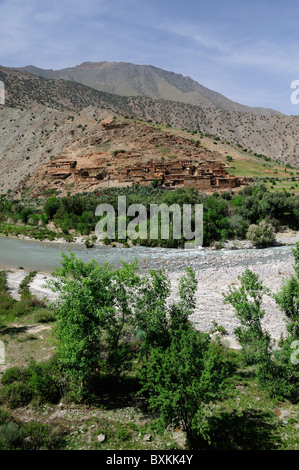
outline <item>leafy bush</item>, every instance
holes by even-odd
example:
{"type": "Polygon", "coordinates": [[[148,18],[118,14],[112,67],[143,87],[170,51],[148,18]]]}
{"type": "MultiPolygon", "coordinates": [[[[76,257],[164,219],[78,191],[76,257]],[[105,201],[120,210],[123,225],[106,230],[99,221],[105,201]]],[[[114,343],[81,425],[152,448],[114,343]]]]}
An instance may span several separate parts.
{"type": "Polygon", "coordinates": [[[242,325],[236,328],[235,332],[242,346],[242,352],[245,362],[255,366],[255,372],[260,386],[268,391],[270,395],[280,399],[286,398],[296,403],[299,401],[299,370],[297,361],[292,361],[293,348],[298,346],[299,324],[299,319],[298,315],[299,305],[298,295],[299,291],[299,242],[293,251],[295,261],[294,268],[296,275],[285,281],[280,291],[273,296],[286,317],[286,324],[288,336],[280,342],[279,348],[273,350],[269,333],[262,329],[261,322],[265,312],[262,308],[262,296],[270,291],[264,287],[258,276],[247,268],[240,278],[242,285],[238,288],[230,288],[229,293],[223,297],[235,308],[237,316],[242,325]]]}
{"type": "Polygon", "coordinates": [[[5,386],[1,391],[0,400],[8,404],[9,407],[13,409],[16,408],[28,405],[32,399],[32,391],[30,385],[22,382],[14,382],[10,384],[5,386]]]}
{"type": "Polygon", "coordinates": [[[30,422],[22,424],[22,433],[24,437],[24,446],[25,450],[34,450],[53,449],[54,447],[53,437],[51,429],[49,425],[37,422],[30,422]]]}
{"type": "Polygon", "coordinates": [[[17,302],[16,300],[12,298],[12,297],[9,293],[5,292],[0,292],[0,317],[5,315],[11,312],[14,308],[17,302]]]}
{"type": "Polygon", "coordinates": [[[0,428],[0,450],[14,450],[21,449],[21,447],[23,440],[23,436],[21,431],[18,425],[12,422],[9,422],[9,423],[1,425],[0,428]]]}
{"type": "Polygon", "coordinates": [[[291,360],[293,338],[289,338],[284,341],[280,349],[274,352],[270,351],[266,354],[263,354],[257,364],[256,375],[260,386],[268,392],[270,396],[282,400],[287,399],[294,403],[299,403],[299,370],[298,365],[293,364],[291,360]]]}
{"type": "Polygon", "coordinates": [[[165,349],[161,347],[155,347],[150,350],[150,355],[140,370],[140,379],[142,386],[142,391],[148,398],[149,406],[151,410],[159,413],[159,420],[165,427],[169,425],[176,426],[182,426],[187,436],[189,447],[196,448],[198,437],[201,435],[209,439],[202,427],[202,416],[204,404],[221,398],[229,386],[229,377],[233,370],[233,363],[225,358],[220,343],[211,342],[208,334],[199,333],[191,326],[185,327],[171,331],[171,340],[169,346],[165,349]]]}
{"type": "Polygon", "coordinates": [[[55,358],[49,360],[51,361],[38,363],[32,360],[26,369],[22,369],[15,367],[6,370],[3,374],[1,382],[4,386],[1,390],[0,398],[2,402],[7,403],[10,408],[15,408],[27,405],[34,399],[40,403],[45,402],[57,403],[61,396],[61,391],[60,387],[61,381],[60,369],[55,358]]]}
{"type": "Polygon", "coordinates": [[[263,296],[270,291],[264,287],[257,274],[253,273],[249,268],[246,268],[243,274],[238,277],[241,283],[240,287],[230,287],[228,293],[224,295],[224,303],[230,303],[234,308],[240,324],[234,331],[242,347],[242,354],[245,365],[254,364],[258,357],[269,345],[270,339],[269,334],[265,335],[261,325],[261,321],[265,315],[265,311],[262,307],[263,296]]]}
{"type": "Polygon", "coordinates": [[[129,440],[131,436],[131,434],[129,430],[124,426],[122,424],[118,424],[117,427],[116,435],[117,439],[118,439],[123,442],[129,440]]]}
{"type": "MultiPolygon", "coordinates": [[[[62,440],[62,435],[56,431],[53,431],[49,425],[38,422],[19,423],[12,421],[10,415],[5,412],[5,420],[0,420],[0,450],[56,450],[60,447],[62,440]]],[[[0,417],[4,412],[0,411],[0,417]]]]}
{"type": "Polygon", "coordinates": [[[36,310],[34,313],[34,321],[38,323],[50,323],[54,321],[55,319],[53,315],[53,313],[50,309],[43,308],[36,310]]]}
{"type": "Polygon", "coordinates": [[[25,299],[30,297],[29,285],[30,283],[36,275],[37,273],[37,271],[30,271],[25,277],[20,284],[19,287],[18,291],[21,296],[22,299],[25,299]]]}
{"type": "Polygon", "coordinates": [[[1,409],[0,410],[0,425],[7,424],[10,420],[10,416],[9,412],[5,411],[1,409]]]}
{"type": "Polygon", "coordinates": [[[7,282],[6,273],[5,271],[1,271],[0,274],[0,293],[6,292],[7,290],[7,282]]]}
{"type": "Polygon", "coordinates": [[[20,381],[24,381],[26,378],[26,374],[25,370],[18,367],[13,367],[4,371],[1,378],[1,383],[4,385],[8,385],[14,383],[12,382],[20,381]]]}
{"type": "Polygon", "coordinates": [[[24,298],[19,301],[14,302],[11,308],[10,309],[11,314],[15,317],[18,317],[31,313],[33,306],[32,299],[29,297],[24,296],[26,297],[24,298]]]}
{"type": "Polygon", "coordinates": [[[253,224],[249,226],[246,236],[246,238],[252,242],[256,246],[265,247],[273,245],[275,242],[275,231],[274,227],[270,224],[263,220],[257,225],[253,224]]]}
{"type": "Polygon", "coordinates": [[[27,382],[32,392],[32,397],[40,402],[47,402],[54,403],[58,402],[61,396],[60,389],[60,377],[58,365],[56,359],[49,360],[51,361],[37,363],[32,360],[29,365],[26,371],[28,375],[27,382]]]}

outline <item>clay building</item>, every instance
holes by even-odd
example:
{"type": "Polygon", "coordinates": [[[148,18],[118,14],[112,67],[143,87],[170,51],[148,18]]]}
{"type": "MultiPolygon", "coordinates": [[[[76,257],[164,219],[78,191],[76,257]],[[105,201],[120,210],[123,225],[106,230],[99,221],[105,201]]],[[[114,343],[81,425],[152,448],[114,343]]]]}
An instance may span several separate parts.
{"type": "MultiPolygon", "coordinates": [[[[226,173],[226,163],[222,162],[212,162],[208,161],[200,162],[194,159],[185,159],[180,161],[150,161],[146,163],[139,163],[128,165],[112,165],[108,166],[104,164],[94,167],[90,167],[78,168],[77,161],[59,160],[50,162],[46,165],[45,172],[46,177],[53,179],[65,179],[72,176],[74,183],[103,184],[108,184],[127,186],[134,184],[148,185],[155,181],[161,186],[169,189],[179,187],[193,187],[199,190],[207,190],[225,188],[234,188],[240,185],[243,181],[226,173]]],[[[244,181],[244,185],[249,183],[244,181]]]]}
{"type": "Polygon", "coordinates": [[[86,182],[95,183],[104,180],[106,176],[105,168],[106,167],[102,166],[100,167],[86,168],[82,168],[75,171],[74,174],[74,181],[75,183],[82,182],[86,182]]]}
{"type": "Polygon", "coordinates": [[[77,165],[77,161],[68,161],[70,160],[64,161],[60,161],[56,160],[58,161],[53,161],[49,163],[47,163],[46,167],[46,171],[49,173],[54,173],[58,171],[67,172],[71,171],[71,172],[75,169],[77,165]]]}
{"type": "Polygon", "coordinates": [[[53,179],[65,179],[69,177],[75,171],[77,163],[76,161],[71,161],[67,160],[63,161],[56,160],[58,161],[53,161],[47,164],[46,165],[45,171],[45,175],[53,179]]]}

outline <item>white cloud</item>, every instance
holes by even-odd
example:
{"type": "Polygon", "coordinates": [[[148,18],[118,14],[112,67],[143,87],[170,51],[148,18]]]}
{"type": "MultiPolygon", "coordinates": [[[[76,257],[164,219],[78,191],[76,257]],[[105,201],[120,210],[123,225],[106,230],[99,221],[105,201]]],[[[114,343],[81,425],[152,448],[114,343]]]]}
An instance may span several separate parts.
{"type": "Polygon", "coordinates": [[[282,71],[289,70],[298,71],[297,50],[296,45],[292,45],[283,46],[276,41],[262,40],[254,37],[253,35],[245,34],[241,38],[239,35],[234,37],[233,30],[228,34],[227,28],[223,27],[216,28],[209,24],[199,23],[197,25],[180,22],[176,24],[162,24],[158,26],[163,30],[189,40],[197,50],[198,54],[210,54],[211,61],[215,61],[238,67],[245,67],[270,68],[274,71],[282,71]]]}
{"type": "Polygon", "coordinates": [[[62,1],[56,0],[39,2],[38,0],[27,0],[26,2],[18,0],[0,1],[0,16],[1,20],[0,37],[0,60],[3,65],[21,65],[13,62],[17,59],[25,65],[24,61],[29,60],[28,64],[39,58],[43,57],[45,62],[47,61],[46,53],[52,49],[52,53],[56,52],[56,57],[71,48],[76,48],[76,41],[84,42],[84,34],[88,33],[89,20],[93,20],[95,11],[99,14],[107,10],[109,4],[108,0],[87,0],[83,2],[78,0],[66,0],[62,1]]]}

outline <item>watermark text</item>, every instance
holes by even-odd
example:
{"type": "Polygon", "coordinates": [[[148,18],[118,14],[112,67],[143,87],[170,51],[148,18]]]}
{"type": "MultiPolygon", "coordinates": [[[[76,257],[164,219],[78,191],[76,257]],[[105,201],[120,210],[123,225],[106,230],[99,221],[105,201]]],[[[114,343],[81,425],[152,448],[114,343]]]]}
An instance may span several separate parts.
{"type": "Polygon", "coordinates": [[[149,208],[142,204],[132,204],[127,208],[126,196],[118,196],[118,202],[117,215],[113,206],[109,204],[100,204],[96,209],[95,215],[100,218],[95,230],[98,239],[102,240],[107,238],[111,240],[125,240],[128,238],[131,240],[143,240],[147,239],[154,240],[167,240],[171,239],[176,240],[185,240],[184,244],[185,248],[194,248],[203,246],[203,204],[197,204],[193,205],[189,204],[173,204],[169,206],[165,204],[151,204],[149,208]]]}
{"type": "Polygon", "coordinates": [[[0,105],[5,105],[5,87],[3,81],[0,81],[0,105]]]}

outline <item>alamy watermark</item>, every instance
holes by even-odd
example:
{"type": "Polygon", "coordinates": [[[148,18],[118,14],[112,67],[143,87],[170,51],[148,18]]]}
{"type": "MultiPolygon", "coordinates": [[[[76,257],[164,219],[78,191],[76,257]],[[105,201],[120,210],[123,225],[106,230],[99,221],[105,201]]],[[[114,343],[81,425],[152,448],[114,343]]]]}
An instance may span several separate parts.
{"type": "Polygon", "coordinates": [[[3,82],[1,80],[0,83],[0,105],[4,105],[5,103],[5,87],[3,82]]]}
{"type": "Polygon", "coordinates": [[[4,365],[5,363],[5,346],[3,341],[0,341],[0,365],[4,365]]]}
{"type": "Polygon", "coordinates": [[[292,342],[290,347],[295,350],[291,355],[291,360],[292,364],[297,365],[299,364],[299,340],[296,340],[292,342]]]}
{"type": "Polygon", "coordinates": [[[131,240],[145,239],[156,240],[160,239],[165,240],[185,240],[184,248],[193,248],[202,247],[203,243],[203,204],[183,204],[182,207],[178,204],[172,204],[170,207],[165,204],[151,204],[149,208],[142,204],[132,204],[127,208],[126,196],[118,196],[118,202],[117,215],[113,206],[109,204],[100,204],[96,209],[95,215],[101,218],[96,227],[95,232],[98,239],[103,240],[107,238],[111,240],[125,240],[128,238],[131,240]]]}
{"type": "Polygon", "coordinates": [[[294,90],[291,94],[291,95],[290,99],[292,104],[296,105],[299,104],[299,80],[295,80],[291,82],[290,88],[294,89],[294,90]]]}

